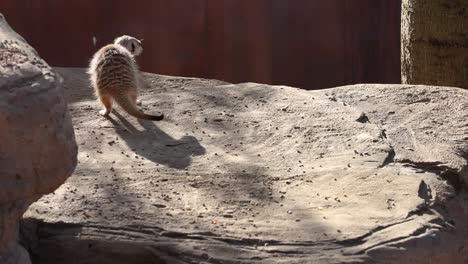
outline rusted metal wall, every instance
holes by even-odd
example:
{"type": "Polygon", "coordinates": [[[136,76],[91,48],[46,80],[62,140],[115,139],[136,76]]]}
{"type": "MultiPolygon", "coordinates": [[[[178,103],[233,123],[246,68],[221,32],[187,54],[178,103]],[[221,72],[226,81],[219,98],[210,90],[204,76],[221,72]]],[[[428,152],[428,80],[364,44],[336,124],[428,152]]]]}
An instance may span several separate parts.
{"type": "Polygon", "coordinates": [[[124,33],[144,39],[144,54],[138,59],[143,71],[172,75],[213,78],[234,82],[251,81],[274,84],[285,84],[310,89],[316,89],[363,82],[400,83],[400,0],[140,0],[136,1],[122,0],[0,0],[0,10],[14,29],[25,37],[52,66],[84,67],[97,49],[124,33]],[[94,36],[97,41],[96,46],[92,45],[94,36]]]}

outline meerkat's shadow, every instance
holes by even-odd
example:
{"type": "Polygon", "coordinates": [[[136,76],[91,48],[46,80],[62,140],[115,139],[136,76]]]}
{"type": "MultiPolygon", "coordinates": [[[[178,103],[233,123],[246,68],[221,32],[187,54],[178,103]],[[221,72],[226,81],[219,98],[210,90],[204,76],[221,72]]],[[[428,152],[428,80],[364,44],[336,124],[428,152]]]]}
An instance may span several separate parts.
{"type": "Polygon", "coordinates": [[[143,157],[156,163],[165,165],[172,168],[181,169],[187,168],[192,163],[192,156],[197,156],[205,154],[206,150],[199,142],[198,139],[192,136],[184,136],[179,139],[175,139],[156,126],[153,121],[137,120],[144,129],[141,131],[137,129],[121,115],[116,111],[111,112],[118,118],[120,122],[116,121],[110,116],[105,117],[115,126],[118,135],[122,138],[135,153],[135,154],[143,157]]]}

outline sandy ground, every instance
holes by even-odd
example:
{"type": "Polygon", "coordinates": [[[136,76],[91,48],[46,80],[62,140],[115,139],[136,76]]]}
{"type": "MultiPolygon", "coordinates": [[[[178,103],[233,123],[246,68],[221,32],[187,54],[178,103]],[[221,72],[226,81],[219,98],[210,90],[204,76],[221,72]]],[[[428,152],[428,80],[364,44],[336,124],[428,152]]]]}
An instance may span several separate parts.
{"type": "Polygon", "coordinates": [[[414,256],[415,263],[440,256],[467,242],[460,232],[466,232],[466,224],[454,225],[466,211],[466,195],[463,191],[463,172],[466,168],[468,93],[460,89],[417,87],[366,85],[337,88],[311,92],[283,86],[270,86],[251,83],[234,85],[218,81],[145,74],[148,86],[141,91],[142,109],[148,113],[165,113],[166,119],[160,122],[138,121],[118,108],[107,118],[97,115],[100,108],[94,98],[83,69],[58,68],[65,81],[65,94],[73,120],[79,151],[79,164],[73,176],[57,190],[31,206],[25,217],[42,220],[39,229],[48,236],[39,239],[39,247],[45,249],[53,245],[62,250],[40,254],[37,258],[38,263],[59,263],[76,257],[94,263],[139,263],[133,256],[170,263],[338,263],[360,261],[408,261],[414,256]],[[82,247],[86,255],[78,255],[74,249],[82,247]],[[114,254],[107,254],[112,247],[120,249],[114,254]],[[107,256],[106,261],[97,259],[100,254],[107,256]],[[436,248],[434,243],[451,242],[436,248]],[[458,214],[451,211],[464,206],[458,214]],[[436,235],[436,241],[427,239],[436,235]]]}

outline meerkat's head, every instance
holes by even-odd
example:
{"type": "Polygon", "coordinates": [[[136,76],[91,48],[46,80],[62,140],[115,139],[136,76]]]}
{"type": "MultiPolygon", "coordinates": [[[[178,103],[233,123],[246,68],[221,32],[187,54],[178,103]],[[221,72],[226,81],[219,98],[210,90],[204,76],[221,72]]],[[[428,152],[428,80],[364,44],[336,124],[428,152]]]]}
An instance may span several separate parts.
{"type": "Polygon", "coordinates": [[[119,37],[114,40],[114,44],[116,44],[125,47],[133,56],[137,56],[141,54],[143,51],[141,40],[139,40],[133,37],[126,35],[122,35],[124,36],[119,37]]]}

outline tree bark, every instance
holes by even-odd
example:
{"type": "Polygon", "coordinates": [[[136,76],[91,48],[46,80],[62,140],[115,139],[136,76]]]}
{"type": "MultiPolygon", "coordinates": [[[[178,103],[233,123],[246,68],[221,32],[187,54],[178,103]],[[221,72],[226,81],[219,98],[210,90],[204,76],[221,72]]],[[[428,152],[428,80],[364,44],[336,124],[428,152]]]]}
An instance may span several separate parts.
{"type": "Polygon", "coordinates": [[[402,83],[407,84],[420,84],[468,88],[468,0],[402,0],[401,43],[402,55],[401,59],[402,83]]]}

